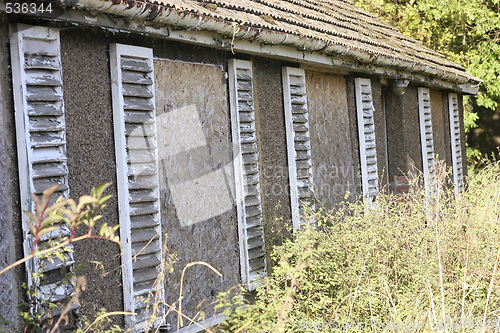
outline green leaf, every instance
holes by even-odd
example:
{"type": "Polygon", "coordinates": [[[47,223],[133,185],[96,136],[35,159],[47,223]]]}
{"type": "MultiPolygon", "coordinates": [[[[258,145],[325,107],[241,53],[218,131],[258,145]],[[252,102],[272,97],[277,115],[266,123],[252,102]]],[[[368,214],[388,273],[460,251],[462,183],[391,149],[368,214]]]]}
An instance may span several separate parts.
{"type": "Polygon", "coordinates": [[[48,225],[50,225],[54,223],[59,222],[63,220],[63,216],[59,215],[52,214],[54,215],[50,215],[44,219],[43,220],[41,224],[41,226],[42,228],[48,225]]]}
{"type": "Polygon", "coordinates": [[[79,203],[77,207],[76,206],[77,211],[79,211],[86,205],[87,205],[99,202],[98,201],[98,199],[94,197],[88,195],[84,195],[79,198],[79,203]]]}
{"type": "Polygon", "coordinates": [[[45,228],[40,231],[39,230],[38,236],[41,237],[51,232],[55,231],[59,229],[59,227],[47,227],[49,228],[45,228]]]}
{"type": "Polygon", "coordinates": [[[97,187],[98,188],[93,189],[92,194],[96,196],[94,197],[100,198],[102,198],[101,197],[103,193],[108,187],[112,185],[112,183],[110,182],[106,183],[104,183],[97,187]]]}
{"type": "Polygon", "coordinates": [[[38,225],[39,224],[39,220],[37,216],[32,213],[28,211],[24,211],[25,214],[34,222],[38,225]]]}
{"type": "Polygon", "coordinates": [[[26,222],[28,225],[33,236],[35,236],[37,231],[36,227],[29,221],[26,221],[26,222]]]}

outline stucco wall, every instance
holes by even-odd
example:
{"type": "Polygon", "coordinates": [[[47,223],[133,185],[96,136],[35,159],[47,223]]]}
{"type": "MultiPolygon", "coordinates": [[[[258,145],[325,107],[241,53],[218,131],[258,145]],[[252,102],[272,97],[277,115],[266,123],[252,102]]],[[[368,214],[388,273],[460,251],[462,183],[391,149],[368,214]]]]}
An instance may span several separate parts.
{"type": "MultiPolygon", "coordinates": [[[[164,60],[155,60],[155,79],[160,180],[162,228],[168,235],[168,252],[177,255],[173,273],[167,275],[165,290],[167,303],[174,305],[178,301],[182,270],[188,263],[200,261],[210,264],[222,274],[222,279],[206,267],[199,265],[188,269],[185,274],[183,292],[183,312],[188,316],[194,318],[202,310],[209,316],[214,313],[213,303],[218,292],[226,291],[239,283],[239,251],[236,213],[234,195],[234,178],[232,160],[232,151],[227,90],[227,81],[222,66],[197,64],[164,60]]],[[[172,327],[176,327],[177,315],[168,316],[167,321],[172,327]]]]}
{"type": "Polygon", "coordinates": [[[313,169],[314,189],[319,198],[327,204],[333,205],[343,201],[346,191],[355,192],[353,155],[351,149],[349,126],[350,122],[347,105],[346,84],[344,77],[340,76],[311,71],[306,71],[306,85],[308,100],[312,159],[313,169]]]}
{"type": "MultiPolygon", "coordinates": [[[[2,236],[3,248],[1,254],[6,256],[6,262],[11,263],[24,257],[22,225],[25,218],[20,208],[19,183],[16,138],[14,111],[12,89],[9,38],[9,22],[7,15],[0,14],[0,129],[0,141],[4,141],[0,145],[0,193],[5,209],[0,208],[0,225],[2,225],[2,236]]],[[[6,317],[10,318],[13,325],[19,328],[17,307],[25,300],[25,290],[21,287],[25,279],[25,272],[24,265],[20,265],[1,277],[7,288],[0,287],[1,298],[0,307],[6,307],[6,317]]],[[[0,267],[4,268],[4,262],[1,262],[0,267]]]]}
{"type": "MultiPolygon", "coordinates": [[[[113,195],[103,213],[102,223],[106,222],[111,225],[118,224],[118,211],[116,185],[116,169],[114,147],[108,43],[113,41],[99,29],[62,29],[60,33],[63,76],[67,148],[70,196],[74,198],[90,193],[92,187],[111,181],[115,184],[106,192],[113,195]]],[[[86,276],[88,284],[82,299],[82,313],[91,314],[100,308],[105,308],[109,311],[123,310],[120,251],[118,245],[107,241],[86,240],[75,244],[75,259],[84,267],[79,273],[86,276]],[[101,262],[102,266],[93,264],[93,261],[101,262]]],[[[116,323],[123,324],[119,316],[113,316],[116,323]]]]}
{"type": "MultiPolygon", "coordinates": [[[[10,64],[10,57],[8,45],[8,39],[9,33],[7,16],[0,14],[0,231],[0,270],[23,256],[22,239],[19,203],[19,188],[17,172],[17,166],[15,132],[10,64]]],[[[0,276],[0,314],[12,324],[16,323],[17,306],[20,302],[23,293],[20,282],[24,280],[24,270],[22,265],[0,276]]]]}
{"type": "Polygon", "coordinates": [[[463,96],[462,94],[458,94],[459,115],[460,119],[460,132],[462,153],[463,173],[466,178],[467,174],[467,168],[466,143],[466,139],[464,126],[463,111],[464,113],[463,104],[463,96]]]}
{"type": "Polygon", "coordinates": [[[386,129],[385,100],[385,89],[378,78],[372,78],[372,94],[373,104],[375,109],[374,114],[375,128],[376,138],[377,160],[379,183],[379,187],[381,191],[385,191],[388,183],[387,170],[387,144],[386,129]]]}
{"type": "Polygon", "coordinates": [[[420,139],[417,87],[410,84],[403,95],[396,95],[389,87],[386,91],[386,104],[387,126],[388,141],[389,161],[389,173],[391,176],[396,175],[405,175],[408,171],[408,164],[407,155],[414,161],[417,168],[422,170],[422,157],[420,139]]]}
{"type": "Polygon", "coordinates": [[[263,195],[263,212],[268,228],[272,229],[267,240],[272,240],[284,231],[285,224],[288,228],[292,224],[274,220],[281,217],[285,221],[291,220],[291,216],[286,139],[281,75],[282,66],[286,65],[276,60],[255,57],[253,61],[254,69],[254,82],[256,90],[256,103],[260,160],[262,180],[261,186],[263,195]]]}
{"type": "Polygon", "coordinates": [[[447,97],[449,95],[440,91],[430,90],[431,105],[431,109],[433,132],[434,150],[439,159],[445,161],[449,167],[451,164],[451,147],[450,138],[449,117],[447,97]]]}

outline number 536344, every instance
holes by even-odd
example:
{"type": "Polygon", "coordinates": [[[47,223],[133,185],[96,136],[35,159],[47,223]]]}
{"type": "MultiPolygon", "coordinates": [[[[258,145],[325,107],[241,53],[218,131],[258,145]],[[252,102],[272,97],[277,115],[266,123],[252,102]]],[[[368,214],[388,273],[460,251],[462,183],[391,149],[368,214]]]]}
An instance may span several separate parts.
{"type": "Polygon", "coordinates": [[[43,4],[45,3],[32,3],[24,2],[26,3],[14,2],[5,2],[5,9],[6,13],[22,14],[26,14],[30,13],[31,14],[49,12],[47,13],[52,13],[51,3],[43,4]]]}

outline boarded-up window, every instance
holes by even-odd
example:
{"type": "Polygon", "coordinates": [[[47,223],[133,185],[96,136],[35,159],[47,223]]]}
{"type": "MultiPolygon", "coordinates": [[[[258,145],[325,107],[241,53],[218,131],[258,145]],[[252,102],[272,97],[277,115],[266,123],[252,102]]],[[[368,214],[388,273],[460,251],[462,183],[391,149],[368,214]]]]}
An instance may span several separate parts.
{"type": "Polygon", "coordinates": [[[374,109],[372,96],[371,83],[370,79],[360,78],[355,78],[356,105],[358,126],[359,145],[363,195],[366,201],[370,203],[374,202],[376,197],[379,192],[379,186],[375,134],[374,113],[374,109]]]}
{"type": "MultiPolygon", "coordinates": [[[[51,185],[58,184],[59,188],[53,197],[51,203],[61,196],[67,198],[69,194],[68,183],[68,172],[66,158],[66,138],[64,112],[62,74],[59,33],[57,29],[20,25],[12,26],[11,45],[13,87],[15,110],[20,185],[21,207],[22,211],[34,211],[34,205],[30,193],[40,194],[51,185]]],[[[28,287],[32,287],[34,282],[33,273],[43,273],[44,277],[35,287],[40,291],[43,298],[56,302],[71,294],[73,288],[71,284],[62,284],[60,280],[74,262],[72,252],[66,254],[67,260],[62,262],[56,258],[53,263],[33,260],[26,263],[28,287]]],[[[30,255],[33,245],[33,239],[23,217],[24,255],[30,255]]],[[[64,236],[69,236],[68,225],[62,225],[61,230],[64,236]]],[[[57,236],[59,230],[42,237],[45,241],[50,237],[57,236]]],[[[41,242],[38,247],[43,247],[45,242],[41,242]]]]}
{"type": "Polygon", "coordinates": [[[242,280],[250,290],[255,289],[259,279],[267,274],[266,269],[264,239],[262,220],[262,214],[259,163],[259,156],[257,142],[256,122],[252,66],[252,62],[234,59],[230,59],[228,67],[232,132],[234,146],[234,157],[236,192],[240,245],[242,280]]]}
{"type": "Polygon", "coordinates": [[[452,158],[453,178],[455,186],[455,193],[457,194],[464,190],[463,173],[462,149],[461,144],[460,127],[460,123],[458,103],[458,99],[457,94],[453,93],[448,94],[449,102],[449,119],[450,125],[451,147],[452,158]]]}
{"type": "Polygon", "coordinates": [[[308,204],[312,191],[312,165],[309,126],[309,115],[308,113],[305,74],[304,70],[290,67],[284,67],[282,72],[285,120],[287,143],[288,162],[290,182],[290,192],[293,227],[297,230],[300,226],[300,216],[304,213],[303,209],[304,205],[308,204]]]}
{"type": "Polygon", "coordinates": [[[418,90],[419,118],[420,124],[420,130],[422,154],[424,181],[425,188],[427,195],[430,195],[431,185],[434,181],[435,172],[434,167],[434,147],[432,123],[431,105],[430,98],[430,93],[428,88],[419,87],[418,90]]]}
{"type": "Polygon", "coordinates": [[[153,303],[163,301],[163,279],[159,274],[162,258],[162,249],[159,198],[159,188],[154,89],[153,55],[151,49],[118,44],[113,44],[111,48],[110,61],[111,65],[116,157],[120,228],[120,234],[123,247],[122,264],[125,311],[138,313],[134,316],[130,315],[126,316],[127,327],[139,331],[143,331],[159,322],[152,322],[152,316],[162,319],[162,306],[154,311],[153,303]]]}

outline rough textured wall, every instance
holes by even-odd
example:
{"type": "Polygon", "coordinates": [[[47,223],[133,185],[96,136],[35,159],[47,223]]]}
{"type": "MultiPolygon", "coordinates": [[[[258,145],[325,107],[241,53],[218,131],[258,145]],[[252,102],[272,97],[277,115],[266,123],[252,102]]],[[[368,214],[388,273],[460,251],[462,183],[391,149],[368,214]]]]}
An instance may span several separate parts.
{"type": "Polygon", "coordinates": [[[385,191],[388,183],[387,170],[388,163],[386,151],[387,146],[386,133],[386,125],[385,104],[384,100],[385,96],[385,89],[383,88],[379,79],[371,79],[372,87],[372,97],[375,110],[374,115],[376,139],[377,159],[379,182],[380,191],[385,191]]]}
{"type": "Polygon", "coordinates": [[[355,80],[356,76],[349,76],[345,77],[346,81],[346,92],[348,109],[349,119],[349,123],[348,127],[350,134],[350,143],[351,153],[354,164],[355,191],[353,191],[353,197],[358,196],[363,194],[362,187],[361,169],[360,162],[359,140],[358,135],[357,117],[355,91],[355,80]]]}
{"type": "Polygon", "coordinates": [[[285,225],[290,227],[292,223],[274,223],[274,218],[281,218],[285,221],[291,220],[290,196],[287,153],[282,84],[282,63],[278,61],[256,57],[253,62],[254,66],[254,76],[257,122],[258,139],[259,139],[260,164],[262,179],[263,207],[264,217],[267,223],[267,227],[273,229],[268,235],[267,240],[284,232],[285,225]]]}
{"type": "MultiPolygon", "coordinates": [[[[155,81],[159,156],[162,227],[168,234],[168,252],[177,254],[178,261],[174,264],[174,272],[167,275],[165,287],[167,303],[175,304],[178,299],[182,270],[189,262],[202,261],[210,264],[222,274],[222,279],[206,267],[200,265],[188,269],[184,278],[183,298],[183,312],[193,318],[202,310],[209,316],[214,312],[212,303],[217,293],[231,288],[240,282],[238,233],[234,194],[234,176],[233,171],[230,120],[225,72],[221,66],[206,65],[160,60],[155,60],[155,81]]],[[[177,316],[173,315],[166,319],[175,328],[177,316]]]]}
{"type": "MultiPolygon", "coordinates": [[[[11,77],[12,78],[10,59],[8,15],[0,14],[0,123],[0,136],[3,141],[0,145],[3,156],[0,156],[0,180],[0,184],[0,196],[2,196],[6,209],[0,209],[0,224],[6,226],[2,231],[3,240],[10,244],[3,243],[7,252],[0,252],[8,257],[9,263],[24,257],[23,242],[22,224],[25,219],[20,208],[19,183],[17,153],[14,111],[11,77]],[[4,190],[5,196],[1,195],[4,190]]],[[[5,313],[13,319],[14,326],[19,328],[20,324],[17,320],[17,306],[24,301],[25,290],[21,287],[26,278],[24,264],[10,270],[11,275],[7,274],[3,283],[8,285],[7,289],[0,288],[1,297],[5,297],[0,302],[0,308],[5,306],[9,309],[5,313]],[[7,303],[1,304],[5,298],[7,303]]],[[[2,261],[0,267],[5,267],[2,261]]]]}
{"type": "MultiPolygon", "coordinates": [[[[445,140],[444,149],[445,155],[442,157],[449,166],[452,166],[451,139],[450,121],[449,108],[449,94],[446,92],[441,92],[442,98],[443,111],[444,131],[444,142],[445,140]]],[[[464,141],[465,137],[461,135],[461,140],[464,141]]],[[[456,96],[460,96],[459,94],[456,96]]],[[[460,111],[460,106],[459,109],[460,111]]],[[[464,157],[465,159],[465,154],[464,157]]]]}
{"type": "Polygon", "coordinates": [[[462,94],[458,94],[459,115],[460,117],[460,135],[461,139],[462,153],[463,173],[466,178],[468,168],[467,170],[466,139],[464,126],[463,111],[464,113],[463,104],[463,96],[462,94]]]}
{"type": "Polygon", "coordinates": [[[306,84],[309,114],[314,187],[317,195],[328,204],[333,205],[344,200],[345,191],[354,192],[355,188],[353,155],[351,150],[350,123],[347,104],[346,83],[344,77],[312,71],[306,71],[306,84]]]}
{"type": "MultiPolygon", "coordinates": [[[[116,171],[113,128],[108,44],[113,40],[98,29],[62,29],[61,34],[61,47],[63,71],[64,98],[66,114],[67,148],[70,194],[74,198],[90,193],[91,188],[106,182],[116,183],[116,171]]],[[[88,284],[82,303],[82,313],[91,313],[96,309],[103,307],[110,311],[123,310],[120,250],[117,244],[105,241],[87,240],[75,244],[75,260],[83,264],[82,273],[86,276],[88,284]],[[99,269],[92,261],[103,262],[99,269]]],[[[116,184],[106,192],[113,195],[103,213],[102,221],[115,226],[118,222],[118,214],[116,184]]],[[[119,316],[113,316],[118,324],[123,324],[119,316]]]]}
{"type": "MultiPolygon", "coordinates": [[[[7,16],[0,13],[0,231],[0,270],[23,256],[22,243],[22,223],[19,205],[19,188],[17,170],[17,159],[13,102],[10,66],[10,56],[8,44],[9,30],[7,16]]],[[[17,305],[22,301],[18,298],[24,294],[20,282],[24,280],[24,266],[22,265],[0,276],[0,314],[10,322],[16,324],[17,305]]]]}
{"type": "Polygon", "coordinates": [[[447,156],[452,153],[449,147],[450,143],[449,116],[446,108],[448,104],[442,99],[448,94],[444,94],[439,91],[430,90],[431,107],[431,111],[433,131],[434,150],[439,159],[444,160],[449,165],[451,165],[451,156],[447,156]]]}
{"type": "Polygon", "coordinates": [[[414,161],[417,168],[422,170],[422,158],[420,137],[417,87],[410,84],[403,95],[395,95],[389,87],[386,91],[386,109],[387,121],[389,173],[391,176],[396,175],[405,175],[408,171],[408,156],[414,161]]]}

